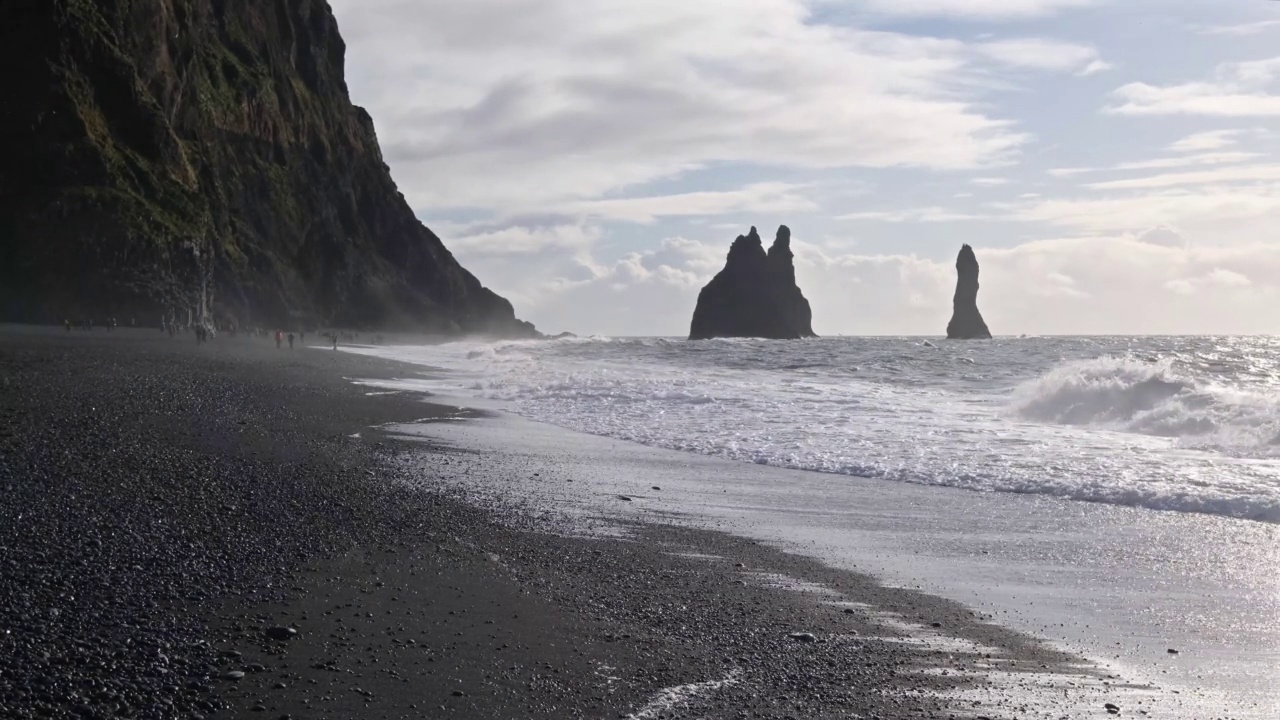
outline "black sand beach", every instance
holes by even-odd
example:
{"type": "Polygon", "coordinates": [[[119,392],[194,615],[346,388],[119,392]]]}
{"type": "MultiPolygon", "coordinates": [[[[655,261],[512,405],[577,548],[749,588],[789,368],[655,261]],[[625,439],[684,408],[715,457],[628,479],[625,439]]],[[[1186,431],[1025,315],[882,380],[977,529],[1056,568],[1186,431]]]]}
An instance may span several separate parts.
{"type": "MultiPolygon", "coordinates": [[[[391,363],[320,349],[277,350],[268,340],[220,337],[204,347],[154,331],[78,332],[7,327],[0,342],[0,717],[545,718],[588,717],[978,717],[1029,716],[996,690],[983,707],[952,707],[937,692],[982,681],[957,674],[983,661],[980,656],[886,641],[862,610],[743,580],[747,572],[779,574],[837,588],[844,601],[891,609],[954,636],[1001,648],[1029,672],[1065,670],[1070,658],[986,622],[955,603],[874,582],[727,535],[661,526],[632,526],[622,538],[567,537],[547,532],[534,515],[479,505],[470,497],[412,488],[435,464],[452,462],[449,450],[393,440],[372,427],[385,423],[458,416],[459,408],[432,406],[403,395],[369,395],[347,378],[404,376],[414,371],[391,363]]],[[[1053,717],[1107,715],[1101,698],[1053,717]]]]}

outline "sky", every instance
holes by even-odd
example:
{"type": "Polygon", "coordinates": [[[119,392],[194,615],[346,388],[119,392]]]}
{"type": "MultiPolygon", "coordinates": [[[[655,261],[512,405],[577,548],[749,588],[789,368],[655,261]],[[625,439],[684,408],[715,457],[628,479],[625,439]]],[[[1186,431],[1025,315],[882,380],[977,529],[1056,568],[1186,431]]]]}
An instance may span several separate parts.
{"type": "Polygon", "coordinates": [[[815,330],[822,335],[943,334],[950,315],[956,253],[964,242],[974,246],[981,266],[980,307],[994,334],[1280,333],[1280,0],[467,0],[331,0],[345,41],[349,94],[373,116],[386,163],[416,214],[484,284],[513,301],[518,315],[547,332],[610,335],[686,335],[699,289],[722,267],[731,241],[754,225],[768,244],[780,223],[791,227],[798,282],[813,308],[815,330]]]}

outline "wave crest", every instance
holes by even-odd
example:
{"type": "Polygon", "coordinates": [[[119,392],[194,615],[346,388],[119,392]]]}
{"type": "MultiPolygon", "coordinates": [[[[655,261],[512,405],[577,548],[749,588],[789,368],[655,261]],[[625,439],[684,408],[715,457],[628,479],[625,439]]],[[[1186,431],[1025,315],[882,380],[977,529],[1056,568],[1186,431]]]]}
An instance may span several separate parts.
{"type": "Polygon", "coordinates": [[[1181,367],[1171,358],[1153,361],[1129,357],[1108,357],[1064,363],[1042,376],[1016,388],[1012,405],[1013,414],[1020,419],[1043,423],[1095,427],[1110,430],[1173,438],[1183,447],[1216,450],[1236,455],[1280,456],[1280,397],[1218,387],[1181,367]]]}

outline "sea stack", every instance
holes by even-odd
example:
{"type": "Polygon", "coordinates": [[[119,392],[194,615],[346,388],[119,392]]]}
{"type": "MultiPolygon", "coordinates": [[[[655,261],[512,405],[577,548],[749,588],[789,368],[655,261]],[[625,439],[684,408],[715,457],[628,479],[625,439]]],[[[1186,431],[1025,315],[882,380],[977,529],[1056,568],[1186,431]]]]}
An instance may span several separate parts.
{"type": "Polygon", "coordinates": [[[953,315],[947,327],[947,339],[991,339],[991,334],[977,307],[976,299],[979,287],[979,265],[971,246],[964,244],[957,258],[956,265],[958,279],[953,301],[953,315]]]}
{"type": "Polygon", "coordinates": [[[789,229],[784,225],[779,227],[774,243],[766,253],[756,228],[752,226],[747,236],[739,235],[731,245],[724,268],[701,290],[694,313],[689,338],[693,340],[720,337],[754,337],[774,339],[795,339],[814,336],[811,325],[811,308],[796,283],[789,229]]]}

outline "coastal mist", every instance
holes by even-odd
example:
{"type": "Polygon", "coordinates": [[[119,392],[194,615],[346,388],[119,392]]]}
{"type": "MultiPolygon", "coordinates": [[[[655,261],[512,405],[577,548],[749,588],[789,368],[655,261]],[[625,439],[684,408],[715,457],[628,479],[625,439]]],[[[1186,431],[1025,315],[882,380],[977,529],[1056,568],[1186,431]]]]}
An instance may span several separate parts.
{"type": "Polygon", "coordinates": [[[421,387],[566,428],[671,449],[781,467],[983,491],[1042,494],[1077,500],[1280,523],[1280,339],[1256,337],[1045,337],[957,343],[916,338],[827,338],[793,342],[753,340],[567,339],[554,341],[460,342],[430,346],[381,347],[376,353],[446,371],[421,381],[421,387]]]}

